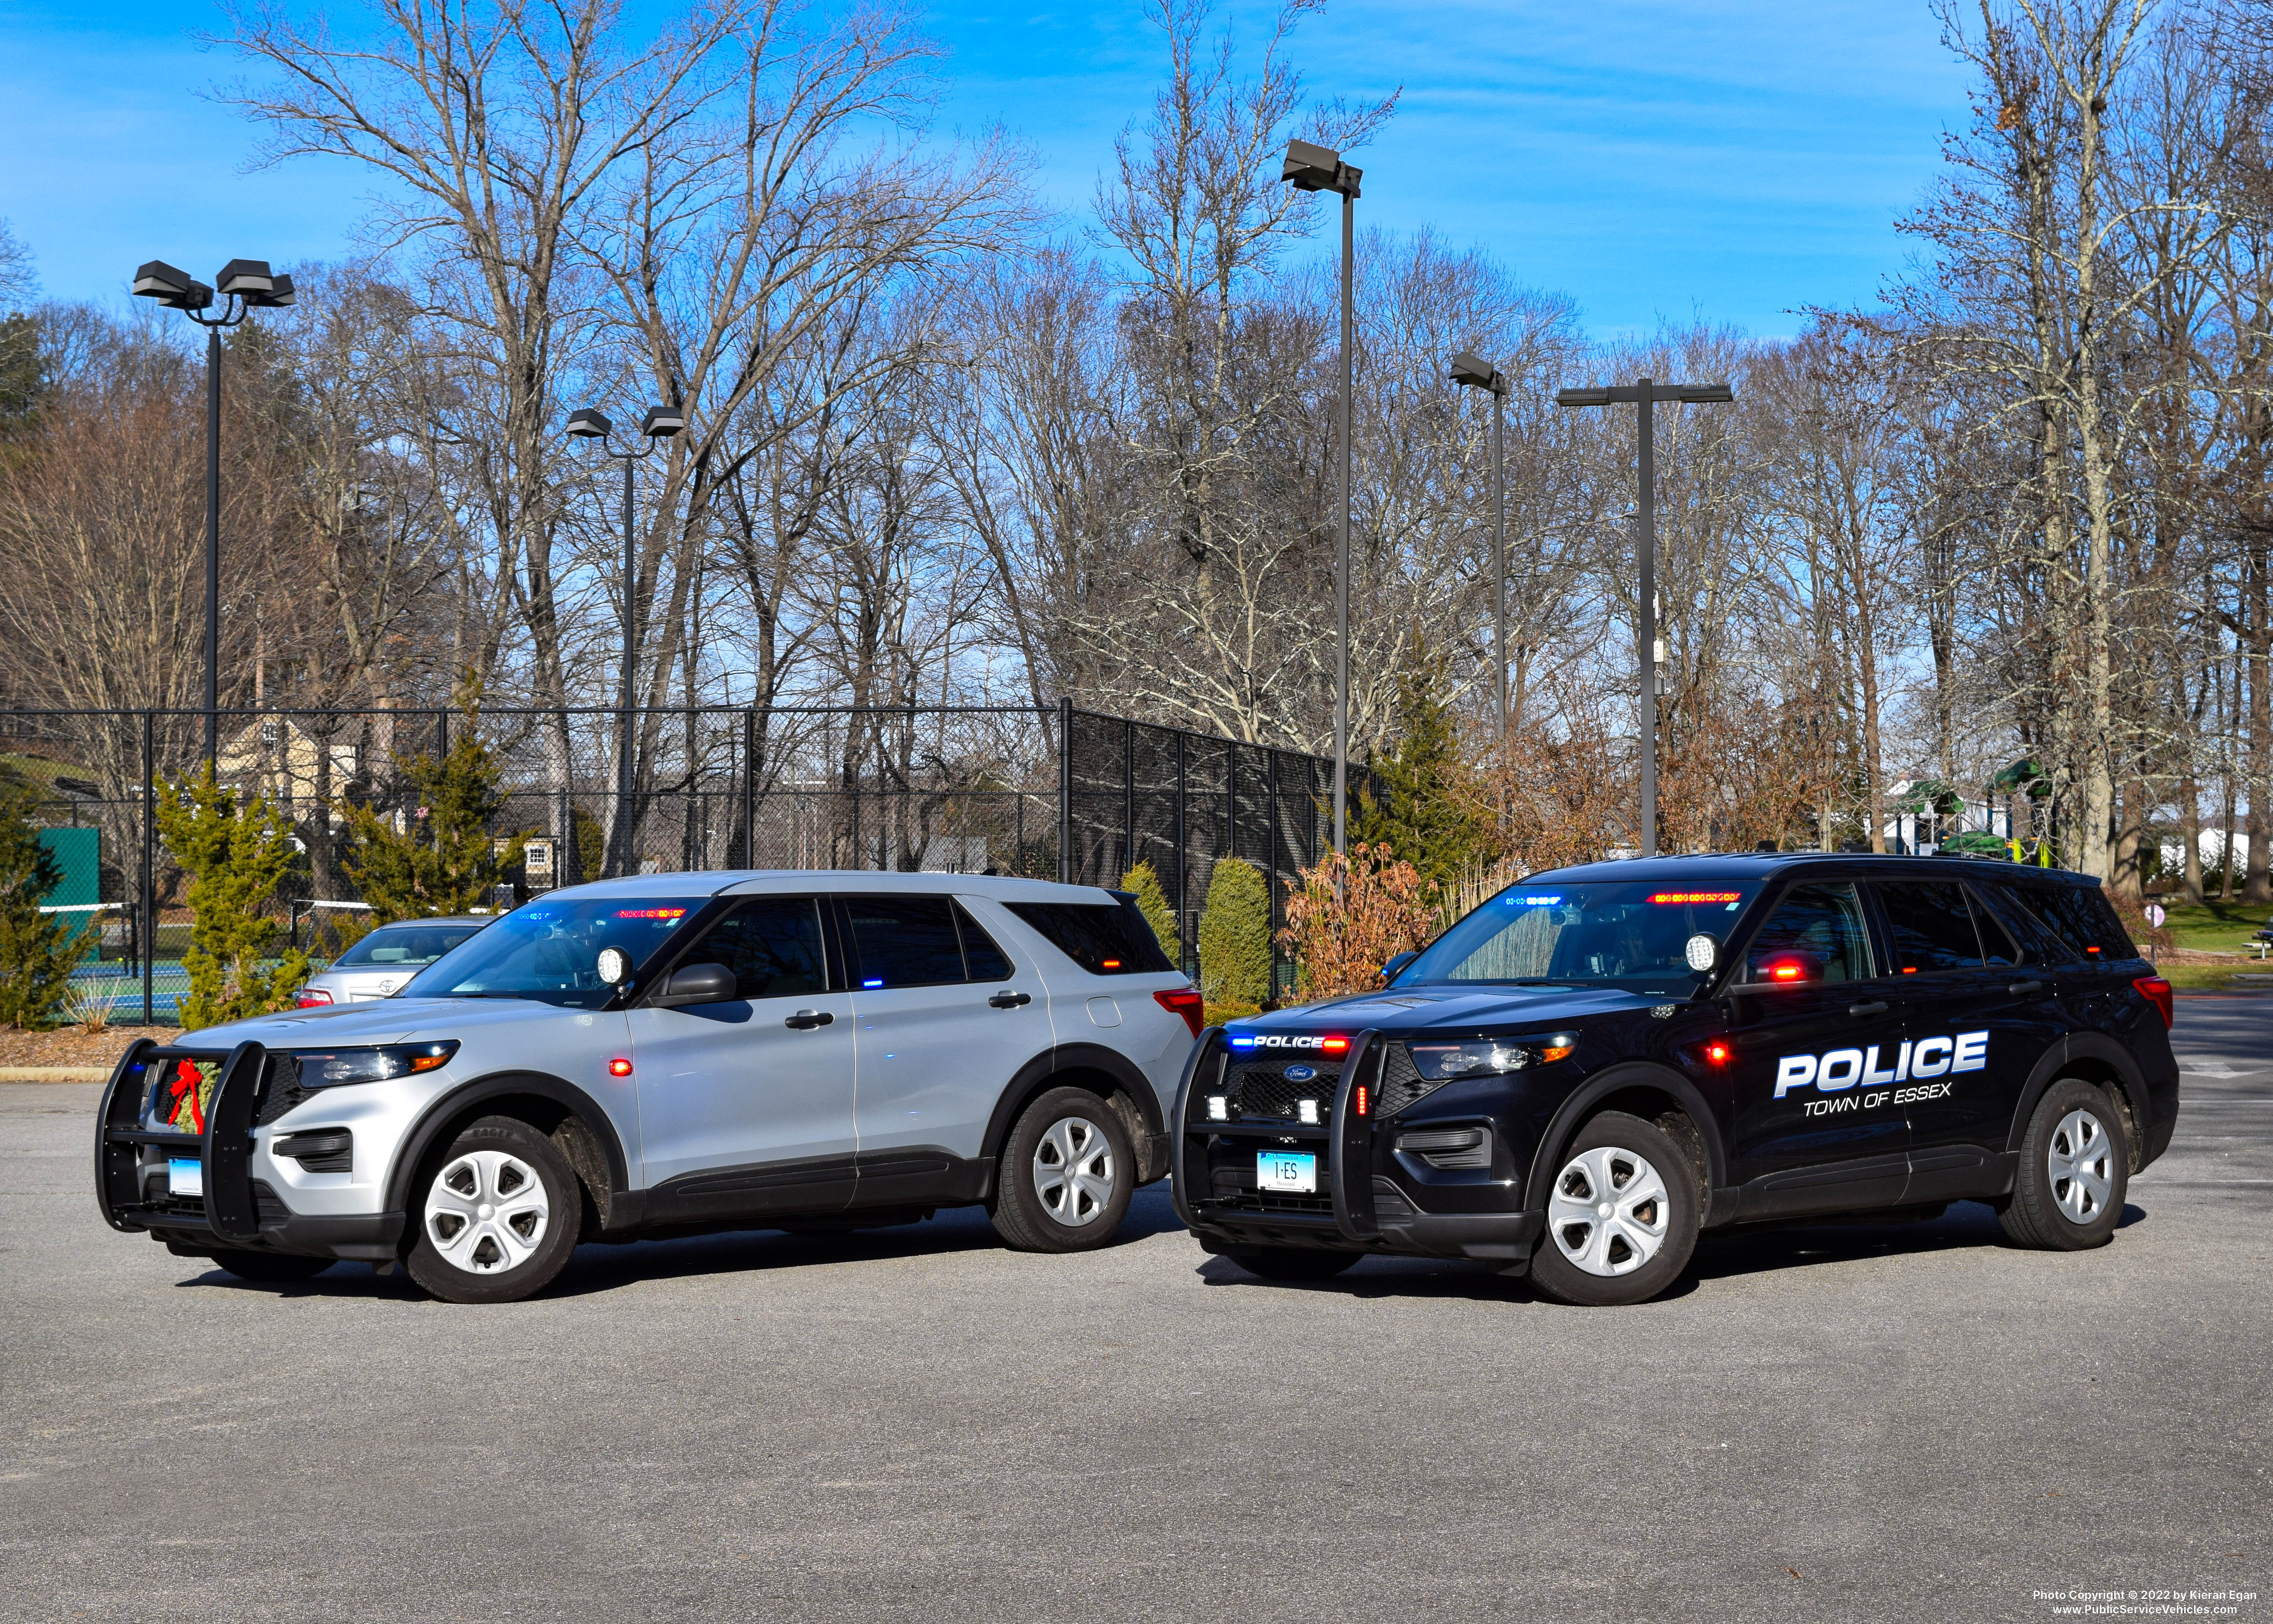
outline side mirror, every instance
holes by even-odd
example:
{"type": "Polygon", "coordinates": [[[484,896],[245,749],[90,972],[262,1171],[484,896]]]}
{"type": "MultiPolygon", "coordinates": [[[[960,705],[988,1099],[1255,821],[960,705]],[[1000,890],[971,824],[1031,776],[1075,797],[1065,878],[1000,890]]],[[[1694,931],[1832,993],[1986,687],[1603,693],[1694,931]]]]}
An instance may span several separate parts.
{"type": "Polygon", "coordinates": [[[604,984],[612,987],[619,986],[628,979],[633,966],[628,953],[619,947],[611,946],[601,949],[596,959],[596,974],[604,984]]]}
{"type": "Polygon", "coordinates": [[[1419,952],[1408,951],[1393,956],[1383,966],[1382,972],[1385,985],[1393,982],[1399,974],[1419,957],[1419,952]]]}
{"type": "Polygon", "coordinates": [[[1712,971],[1718,961],[1720,944],[1719,939],[1708,933],[1700,932],[1689,936],[1684,946],[1684,959],[1692,970],[1701,974],[1712,971]]]}
{"type": "Polygon", "coordinates": [[[656,1007],[672,1007],[730,1002],[739,998],[738,983],[734,972],[722,964],[706,962],[685,966],[674,971],[651,1002],[656,1007]]]}

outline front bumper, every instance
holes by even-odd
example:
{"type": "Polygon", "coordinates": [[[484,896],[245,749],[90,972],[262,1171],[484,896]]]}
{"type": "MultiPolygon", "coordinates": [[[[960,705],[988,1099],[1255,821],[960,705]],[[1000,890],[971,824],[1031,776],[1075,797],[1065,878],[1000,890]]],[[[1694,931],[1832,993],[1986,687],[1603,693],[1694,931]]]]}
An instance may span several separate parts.
{"type": "Polygon", "coordinates": [[[252,1250],[379,1262],[395,1259],[406,1222],[403,1213],[301,1214],[288,1208],[269,1184],[253,1176],[252,1121],[268,1057],[260,1044],[244,1041],[221,1056],[161,1047],[146,1038],[131,1044],[115,1069],[99,1111],[94,1147],[96,1193],[105,1220],[115,1230],[146,1233],[183,1253],[252,1250]],[[154,1079],[151,1068],[182,1060],[220,1062],[220,1073],[207,1099],[202,1132],[184,1133],[146,1127],[144,1110],[154,1079]],[[200,1163],[201,1196],[173,1196],[152,1191],[152,1157],[195,1159],[200,1163]]]}
{"type": "Polygon", "coordinates": [[[1195,1110],[1223,1075],[1229,1054],[1221,1028],[1212,1028],[1194,1048],[1177,1094],[1171,1126],[1170,1169],[1175,1211],[1205,1250],[1218,1254],[1262,1247],[1309,1248],[1489,1261],[1512,1274],[1525,1273],[1544,1222],[1537,1211],[1438,1214],[1420,1211],[1396,1182],[1377,1170],[1375,1117],[1354,1109],[1362,1090],[1367,1101],[1378,1098],[1385,1044],[1371,1029],[1354,1036],[1323,1125],[1209,1121],[1195,1110]],[[1322,1173],[1316,1195],[1283,1195],[1258,1191],[1243,1174],[1260,1148],[1290,1149],[1317,1154],[1322,1173]]]}

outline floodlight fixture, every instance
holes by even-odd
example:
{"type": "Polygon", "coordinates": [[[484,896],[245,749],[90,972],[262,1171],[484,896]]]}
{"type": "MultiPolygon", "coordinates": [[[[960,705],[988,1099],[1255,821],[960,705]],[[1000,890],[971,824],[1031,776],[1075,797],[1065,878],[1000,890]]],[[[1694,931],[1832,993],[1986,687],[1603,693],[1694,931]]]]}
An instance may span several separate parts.
{"type": "Polygon", "coordinates": [[[213,289],[177,268],[161,261],[149,261],[139,267],[131,289],[133,296],[154,298],[165,307],[192,311],[204,309],[212,303],[213,289]]]}
{"type": "Polygon", "coordinates": [[[1343,162],[1338,151],[1299,139],[1289,139],[1282,167],[1282,181],[1306,192],[1335,191],[1352,199],[1359,196],[1362,171],[1343,162]]]}
{"type": "Polygon", "coordinates": [[[267,262],[255,259],[237,259],[230,261],[218,273],[214,285],[221,295],[230,297],[267,294],[274,290],[274,280],[267,262]]]}
{"type": "Polygon", "coordinates": [[[680,433],[686,427],[686,417],[682,407],[673,405],[656,404],[648,409],[642,419],[642,432],[651,439],[667,439],[680,433]]]}
{"type": "Polygon", "coordinates": [[[605,439],[612,431],[612,422],[600,410],[589,408],[574,411],[568,420],[565,432],[574,437],[591,439],[605,439]]]}
{"type": "Polygon", "coordinates": [[[1571,407],[1602,405],[1609,403],[1613,394],[1608,387],[1572,387],[1558,390],[1555,398],[1557,406],[1571,407]]]}
{"type": "Polygon", "coordinates": [[[1450,367],[1450,377],[1461,386],[1488,389],[1498,395],[1509,393],[1510,383],[1491,363],[1471,351],[1462,351],[1453,356],[1450,367]]]}

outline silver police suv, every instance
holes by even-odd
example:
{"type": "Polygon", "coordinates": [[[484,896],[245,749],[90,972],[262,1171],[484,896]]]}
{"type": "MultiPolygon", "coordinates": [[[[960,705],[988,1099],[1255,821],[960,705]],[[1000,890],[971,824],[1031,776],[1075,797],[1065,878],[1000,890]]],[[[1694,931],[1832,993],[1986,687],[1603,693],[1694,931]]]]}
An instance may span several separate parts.
{"type": "Polygon", "coordinates": [[[1024,879],[948,875],[785,871],[653,875],[556,891],[506,914],[427,966],[392,997],[211,1026],[167,1048],[141,1041],[122,1058],[105,1094],[96,1144],[97,1192],[108,1222],[252,1279],[304,1278],[343,1258],[406,1267],[421,1286],[454,1302],[512,1301],[550,1282],[576,1244],[731,1229],[844,1229],[914,1222],[940,1207],[983,1204],[1010,1245],[1046,1252],[1091,1249],[1113,1237],[1136,1187],[1167,1172],[1166,1111],[1199,1026],[1200,1001],[1124,893],[1024,879]]]}

